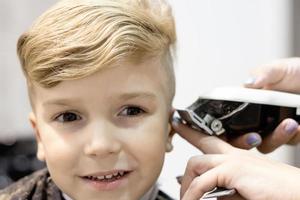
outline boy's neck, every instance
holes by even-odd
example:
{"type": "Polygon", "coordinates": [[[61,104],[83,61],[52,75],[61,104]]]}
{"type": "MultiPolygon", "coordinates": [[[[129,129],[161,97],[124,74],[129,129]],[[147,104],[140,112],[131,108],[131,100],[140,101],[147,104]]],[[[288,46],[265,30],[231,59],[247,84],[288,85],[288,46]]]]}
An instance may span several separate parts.
{"type": "Polygon", "coordinates": [[[151,187],[149,191],[140,199],[142,200],[155,200],[158,193],[158,188],[156,184],[155,185],[151,187]]]}

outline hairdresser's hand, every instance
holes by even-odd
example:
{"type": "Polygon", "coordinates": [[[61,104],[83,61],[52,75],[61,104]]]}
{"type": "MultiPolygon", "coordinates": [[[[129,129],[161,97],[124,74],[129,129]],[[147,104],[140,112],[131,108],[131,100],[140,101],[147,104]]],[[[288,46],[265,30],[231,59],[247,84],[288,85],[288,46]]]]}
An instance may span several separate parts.
{"type": "Polygon", "coordinates": [[[286,58],[288,59],[283,59],[275,61],[269,64],[263,65],[256,68],[251,72],[251,77],[246,81],[245,86],[247,87],[261,89],[275,90],[300,94],[300,58],[286,58]]]}
{"type": "Polygon", "coordinates": [[[177,121],[173,122],[174,131],[206,154],[194,157],[189,160],[182,182],[181,189],[181,199],[186,200],[199,200],[205,192],[212,190],[216,186],[228,188],[235,188],[238,194],[226,198],[233,200],[243,199],[260,200],[273,199],[271,200],[294,199],[300,199],[300,170],[294,167],[273,161],[260,155],[257,155],[251,152],[233,147],[224,141],[216,137],[203,134],[177,121]]]}
{"type": "MultiPolygon", "coordinates": [[[[275,90],[300,94],[300,58],[289,58],[276,61],[266,65],[264,65],[254,69],[252,73],[252,77],[247,80],[245,84],[246,87],[261,89],[275,90]]],[[[258,150],[264,153],[267,153],[272,151],[284,144],[298,144],[300,141],[300,128],[297,122],[292,119],[286,119],[275,129],[273,133],[269,133],[267,137],[263,139],[256,133],[249,133],[230,142],[233,145],[241,148],[248,149],[252,147],[257,147],[258,150]]]]}

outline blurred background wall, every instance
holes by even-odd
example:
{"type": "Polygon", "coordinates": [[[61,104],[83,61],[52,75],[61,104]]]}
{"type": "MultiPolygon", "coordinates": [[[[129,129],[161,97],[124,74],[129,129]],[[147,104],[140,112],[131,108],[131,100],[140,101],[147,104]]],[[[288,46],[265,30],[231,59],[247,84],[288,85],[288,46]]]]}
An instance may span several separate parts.
{"type": "MultiPolygon", "coordinates": [[[[300,28],[296,22],[300,22],[297,12],[300,2],[295,0],[196,0],[169,0],[173,7],[177,25],[178,37],[178,49],[176,65],[177,85],[177,92],[174,103],[174,107],[185,107],[195,100],[200,93],[218,86],[229,85],[241,85],[248,77],[251,68],[271,61],[280,58],[299,55],[300,48],[300,35],[297,39],[300,28]]],[[[27,138],[33,136],[27,118],[30,109],[27,97],[25,82],[16,55],[16,42],[19,35],[26,30],[35,18],[56,1],[52,0],[0,0],[0,112],[0,140],[4,141],[10,138],[27,138]]],[[[176,176],[183,173],[185,164],[189,157],[201,153],[175,135],[174,142],[175,150],[167,156],[166,163],[160,180],[163,188],[170,194],[177,198],[179,187],[175,180],[176,176]]],[[[297,148],[283,147],[267,156],[292,164],[297,164],[297,148]]]]}
{"type": "Polygon", "coordinates": [[[13,136],[24,137],[32,135],[30,125],[28,122],[28,112],[30,109],[24,80],[23,76],[16,53],[16,45],[18,37],[30,26],[34,19],[40,15],[43,11],[55,2],[55,0],[45,0],[41,1],[35,0],[1,0],[0,3],[0,59],[0,128],[0,138],[5,138],[13,136]]]}

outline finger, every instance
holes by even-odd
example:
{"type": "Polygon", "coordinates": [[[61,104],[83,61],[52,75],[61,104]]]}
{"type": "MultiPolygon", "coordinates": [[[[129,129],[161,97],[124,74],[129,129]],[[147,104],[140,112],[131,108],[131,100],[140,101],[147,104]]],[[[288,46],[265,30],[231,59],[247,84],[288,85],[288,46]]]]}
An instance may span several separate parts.
{"type": "Polygon", "coordinates": [[[300,142],[300,126],[298,126],[298,127],[295,134],[294,135],[289,141],[288,144],[295,145],[299,144],[300,142]]]}
{"type": "Polygon", "coordinates": [[[224,162],[226,156],[222,155],[201,155],[199,156],[195,156],[189,159],[184,175],[182,178],[181,187],[181,194],[183,194],[187,189],[193,180],[197,177],[201,175],[207,171],[219,165],[223,162],[224,162]]]}
{"type": "Polygon", "coordinates": [[[206,192],[210,191],[216,187],[217,185],[217,175],[216,169],[212,169],[201,176],[199,176],[193,179],[193,180],[187,189],[183,194],[182,200],[199,200],[206,192]]]}
{"type": "MultiPolygon", "coordinates": [[[[285,68],[283,68],[281,63],[272,63],[274,64],[264,65],[262,66],[255,69],[256,70],[252,73],[254,77],[250,77],[245,83],[245,87],[256,88],[263,88],[267,89],[268,88],[272,88],[271,86],[272,85],[274,85],[282,80],[285,74],[285,68]]],[[[273,88],[273,89],[277,89],[275,88],[273,88]]]]}
{"type": "Polygon", "coordinates": [[[298,123],[295,120],[291,119],[284,119],[273,132],[265,137],[262,142],[260,146],[257,147],[258,150],[263,153],[267,153],[271,152],[280,146],[287,143],[296,135],[298,127],[298,123]]]}
{"type": "Polygon", "coordinates": [[[244,134],[236,138],[229,140],[228,142],[232,145],[239,148],[246,149],[251,149],[260,145],[262,141],[262,140],[261,136],[257,133],[246,133],[248,134],[244,134]]]}
{"type": "Polygon", "coordinates": [[[197,200],[202,197],[205,193],[210,191],[216,187],[218,186],[222,187],[226,187],[225,182],[231,182],[230,180],[226,180],[223,173],[221,173],[220,167],[216,167],[195,178],[193,180],[185,192],[182,199],[187,200],[197,200]]]}
{"type": "Polygon", "coordinates": [[[172,126],[175,132],[177,133],[186,140],[197,148],[205,153],[211,154],[226,153],[232,151],[233,151],[234,148],[229,144],[218,138],[214,136],[210,136],[199,131],[189,127],[189,126],[182,123],[179,120],[175,118],[172,122],[172,126]]]}

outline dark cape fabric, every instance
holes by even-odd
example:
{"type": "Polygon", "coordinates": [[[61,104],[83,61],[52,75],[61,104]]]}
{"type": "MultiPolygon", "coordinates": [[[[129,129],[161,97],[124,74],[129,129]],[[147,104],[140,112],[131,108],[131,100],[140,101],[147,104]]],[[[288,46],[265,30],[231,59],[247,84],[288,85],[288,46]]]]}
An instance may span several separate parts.
{"type": "Polygon", "coordinates": [[[23,178],[4,189],[0,191],[0,200],[63,200],[60,190],[58,188],[51,179],[49,173],[47,169],[43,169],[23,178]]]}
{"type": "MultiPolygon", "coordinates": [[[[0,200],[64,200],[61,192],[57,186],[53,182],[47,169],[43,169],[23,178],[4,189],[0,191],[0,200]]],[[[161,191],[159,191],[156,200],[174,200],[161,191]]]]}

